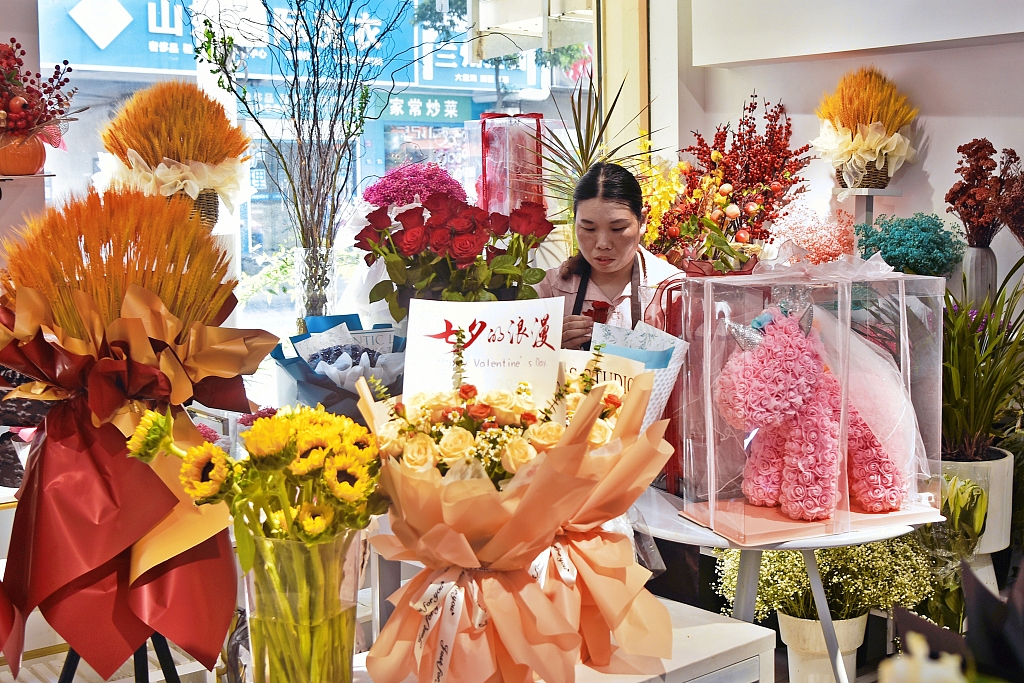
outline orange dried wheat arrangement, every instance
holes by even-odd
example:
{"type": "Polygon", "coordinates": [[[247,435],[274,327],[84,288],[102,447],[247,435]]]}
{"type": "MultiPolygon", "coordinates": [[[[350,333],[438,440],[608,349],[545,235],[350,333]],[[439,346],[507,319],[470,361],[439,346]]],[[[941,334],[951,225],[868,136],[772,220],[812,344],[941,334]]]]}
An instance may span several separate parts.
{"type": "Polygon", "coordinates": [[[856,132],[858,123],[869,126],[876,121],[884,124],[887,135],[891,135],[913,121],[919,111],[908,103],[907,97],[899,92],[895,84],[874,67],[865,67],[842,76],[834,93],[824,95],[816,114],[820,120],[827,120],[856,132]]]}
{"type": "Polygon", "coordinates": [[[127,149],[133,149],[154,169],[165,157],[180,162],[194,161],[215,165],[229,158],[241,157],[248,149],[250,140],[239,127],[229,121],[222,105],[200,90],[195,84],[179,81],[167,81],[137,92],[107,126],[102,135],[105,148],[128,165],[127,149]]]}
{"type": "Polygon", "coordinates": [[[73,302],[72,291],[82,291],[94,300],[105,327],[120,316],[122,302],[129,285],[136,284],[158,295],[171,313],[183,323],[183,336],[194,322],[208,323],[218,314],[237,282],[227,279],[228,256],[197,216],[192,216],[192,200],[176,197],[147,196],[135,190],[111,190],[102,195],[94,191],[72,199],[62,207],[48,209],[44,214],[32,217],[15,238],[0,240],[0,250],[5,254],[9,269],[0,272],[0,285],[13,298],[17,285],[36,289],[50,302],[56,324],[75,337],[86,339],[85,326],[73,302]]]}

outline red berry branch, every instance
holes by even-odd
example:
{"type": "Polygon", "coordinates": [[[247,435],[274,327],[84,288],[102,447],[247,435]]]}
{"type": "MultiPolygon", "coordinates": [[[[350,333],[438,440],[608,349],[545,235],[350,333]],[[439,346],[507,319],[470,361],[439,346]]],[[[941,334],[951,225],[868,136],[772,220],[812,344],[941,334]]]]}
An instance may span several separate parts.
{"type": "Polygon", "coordinates": [[[4,137],[9,142],[27,138],[33,135],[39,135],[52,146],[59,146],[68,122],[76,120],[68,117],[85,109],[70,112],[70,103],[77,89],[66,90],[72,70],[67,61],[55,66],[53,74],[44,80],[40,73],[33,73],[25,68],[24,59],[26,52],[14,37],[6,44],[0,43],[0,145],[4,137]]]}

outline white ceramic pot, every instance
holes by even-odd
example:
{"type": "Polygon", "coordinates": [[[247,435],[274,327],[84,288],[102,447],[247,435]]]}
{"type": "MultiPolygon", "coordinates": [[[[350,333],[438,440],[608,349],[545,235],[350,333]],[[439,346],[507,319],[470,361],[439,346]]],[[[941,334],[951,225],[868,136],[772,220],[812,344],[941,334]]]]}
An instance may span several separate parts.
{"type": "MultiPolygon", "coordinates": [[[[793,683],[834,683],[834,678],[820,621],[797,618],[778,612],[781,639],[788,646],[789,680],[793,683]]],[[[856,651],[864,641],[868,614],[853,619],[833,621],[834,626],[848,681],[853,682],[856,678],[856,651]]]]}
{"type": "Polygon", "coordinates": [[[967,247],[962,264],[963,273],[966,277],[967,287],[965,300],[971,302],[972,308],[978,308],[987,296],[994,297],[997,286],[997,259],[991,247],[967,247]]]}
{"type": "Polygon", "coordinates": [[[997,460],[970,462],[942,461],[942,474],[969,479],[983,488],[988,496],[988,508],[985,531],[980,540],[977,554],[984,554],[996,552],[1008,547],[1010,540],[1010,526],[1012,510],[1013,459],[1011,452],[1001,449],[997,449],[1005,456],[997,460]]]}

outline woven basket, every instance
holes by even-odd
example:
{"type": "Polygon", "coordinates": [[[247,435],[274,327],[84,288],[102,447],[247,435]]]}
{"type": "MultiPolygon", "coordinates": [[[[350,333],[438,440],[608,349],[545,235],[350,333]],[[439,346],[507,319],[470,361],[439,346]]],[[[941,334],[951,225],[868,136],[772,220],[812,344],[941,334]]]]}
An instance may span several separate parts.
{"type": "MultiPolygon", "coordinates": [[[[202,223],[208,230],[213,230],[218,220],[219,212],[219,198],[215,190],[209,189],[203,189],[195,200],[193,210],[190,214],[190,218],[198,212],[202,223]]],[[[175,193],[178,196],[192,199],[183,190],[175,193]]]]}
{"type": "MultiPolygon", "coordinates": [[[[866,167],[866,171],[861,181],[856,187],[870,189],[884,189],[888,186],[890,179],[887,169],[887,164],[882,169],[877,168],[874,161],[869,161],[866,167]]],[[[841,169],[836,169],[835,174],[841,188],[847,188],[847,185],[843,177],[841,169]]]]}

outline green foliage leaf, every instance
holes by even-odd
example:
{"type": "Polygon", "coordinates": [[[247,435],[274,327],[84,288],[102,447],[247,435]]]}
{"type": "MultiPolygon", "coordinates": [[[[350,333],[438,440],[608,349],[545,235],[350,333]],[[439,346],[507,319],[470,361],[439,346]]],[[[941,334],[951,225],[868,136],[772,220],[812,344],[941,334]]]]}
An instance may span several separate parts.
{"type": "Polygon", "coordinates": [[[509,275],[519,275],[521,271],[516,264],[516,260],[512,255],[504,254],[496,257],[490,264],[491,270],[495,273],[509,275]]]}
{"type": "Polygon", "coordinates": [[[236,545],[236,551],[238,555],[240,565],[243,573],[250,571],[254,565],[256,548],[251,530],[246,526],[244,515],[239,510],[234,517],[234,530],[236,545]]]}
{"type": "Polygon", "coordinates": [[[395,288],[392,282],[388,280],[382,280],[375,285],[369,292],[369,302],[374,303],[382,300],[395,291],[395,288]]]}
{"type": "Polygon", "coordinates": [[[390,315],[397,321],[402,321],[407,315],[409,311],[405,308],[401,307],[397,299],[397,296],[388,297],[388,303],[390,315]]]}
{"type": "Polygon", "coordinates": [[[477,294],[477,301],[496,301],[497,299],[496,295],[491,292],[487,290],[480,290],[477,294]]]}
{"type": "Polygon", "coordinates": [[[523,284],[528,285],[532,285],[540,283],[545,277],[546,273],[543,269],[535,268],[528,268],[523,272],[522,279],[523,284]]]}
{"type": "Polygon", "coordinates": [[[386,269],[391,280],[398,285],[405,285],[407,282],[407,274],[405,260],[400,256],[396,254],[389,254],[384,257],[386,269]]]}
{"type": "Polygon", "coordinates": [[[519,288],[517,295],[517,300],[523,300],[538,299],[538,292],[531,286],[525,284],[519,288]]]}
{"type": "Polygon", "coordinates": [[[455,291],[445,290],[442,294],[442,299],[447,301],[451,301],[464,302],[468,300],[462,293],[455,291]]]}

